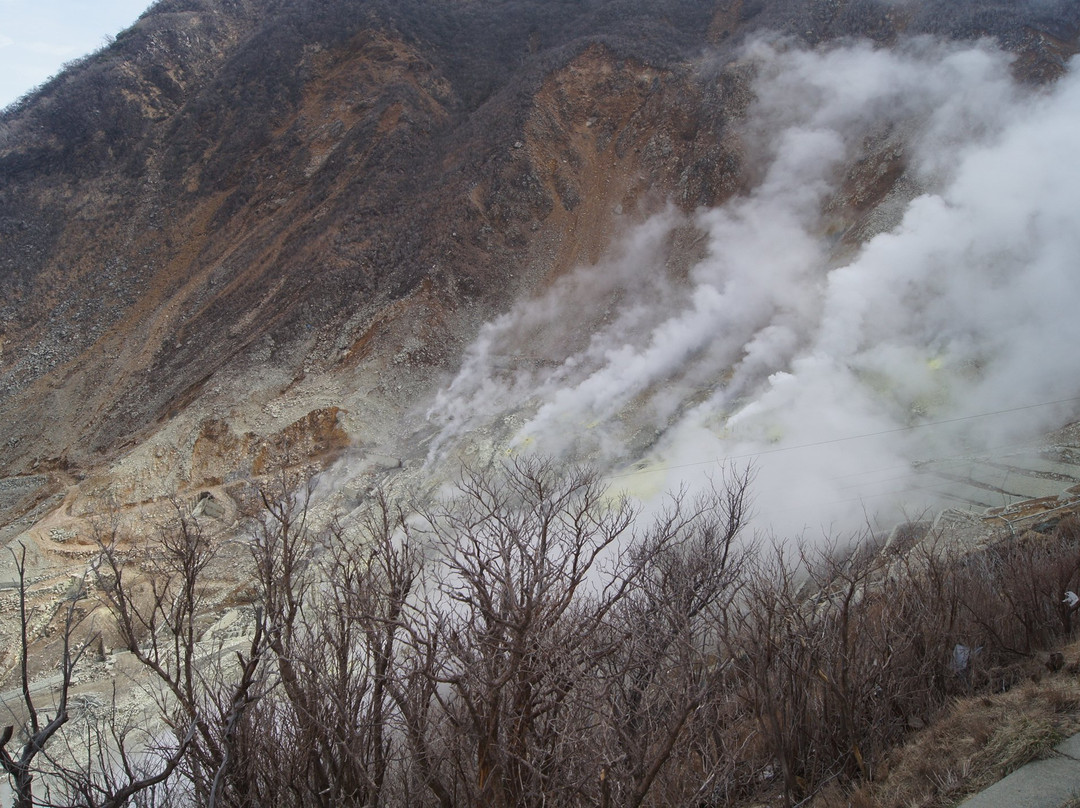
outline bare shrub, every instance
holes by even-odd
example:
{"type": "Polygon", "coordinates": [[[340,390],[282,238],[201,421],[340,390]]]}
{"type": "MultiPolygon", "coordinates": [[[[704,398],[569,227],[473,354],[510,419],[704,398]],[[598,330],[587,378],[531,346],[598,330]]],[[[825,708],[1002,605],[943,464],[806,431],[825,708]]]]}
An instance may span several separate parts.
{"type": "Polygon", "coordinates": [[[1001,667],[1046,646],[1070,626],[1060,606],[1062,592],[1075,585],[1080,557],[1074,534],[1060,532],[1051,537],[1032,534],[1017,539],[1003,538],[976,552],[950,546],[931,537],[902,554],[844,550],[834,543],[817,548],[780,546],[757,560],[732,631],[721,635],[724,651],[741,675],[744,706],[757,720],[790,804],[838,776],[841,782],[870,779],[879,760],[912,729],[923,726],[938,714],[950,696],[986,686],[1009,687],[1021,674],[1019,667],[1001,667]]]}
{"type": "Polygon", "coordinates": [[[616,604],[607,623],[613,650],[599,660],[600,677],[604,683],[602,709],[611,738],[601,803],[639,807],[650,795],[659,804],[680,804],[696,795],[711,794],[725,775],[718,772],[731,762],[724,739],[711,731],[731,700],[725,677],[725,663],[716,652],[716,634],[726,632],[751,546],[739,540],[748,507],[750,472],[730,473],[718,490],[691,503],[678,496],[635,545],[634,560],[640,571],[626,595],[616,604]]]}
{"type": "MultiPolygon", "coordinates": [[[[757,560],[734,631],[721,637],[743,683],[740,693],[746,710],[755,716],[789,805],[827,785],[844,793],[847,784],[874,778],[889,752],[911,732],[935,719],[954,696],[990,689],[1003,690],[1032,674],[1033,655],[1071,630],[1060,600],[1065,590],[1076,586],[1080,550],[1071,521],[1046,536],[1032,532],[1020,537],[1000,537],[981,549],[958,548],[932,536],[901,553],[840,550],[836,545],[795,550],[781,545],[757,560]]],[[[1034,735],[1017,727],[999,741],[1034,735]]],[[[993,753],[994,759],[1018,756],[993,753]]],[[[942,783],[940,794],[952,788],[942,783]]]]}
{"type": "MultiPolygon", "coordinates": [[[[15,808],[31,808],[36,805],[76,805],[97,808],[118,808],[145,796],[173,775],[187,748],[191,735],[159,748],[144,736],[134,739],[136,728],[118,719],[115,704],[103,719],[83,714],[72,724],[72,713],[86,713],[73,707],[72,688],[76,669],[95,638],[93,634],[75,635],[85,613],[85,588],[82,581],[55,607],[60,624],[59,681],[52,717],[45,716],[29,679],[29,664],[32,640],[27,606],[28,592],[25,546],[20,546],[19,552],[12,551],[18,578],[20,705],[21,726],[9,725],[0,732],[0,764],[11,780],[15,808]],[[17,751],[8,747],[13,740],[21,747],[17,751]],[[35,797],[34,779],[40,781],[35,797]]],[[[12,716],[18,715],[10,706],[5,705],[12,716]]]]}
{"type": "Polygon", "coordinates": [[[439,686],[432,693],[438,700],[437,745],[446,751],[440,769],[427,775],[468,805],[515,806],[573,804],[596,792],[602,779],[598,757],[588,748],[595,744],[598,720],[593,704],[587,703],[596,655],[608,652],[600,633],[614,605],[624,598],[639,568],[618,545],[628,537],[634,513],[624,500],[608,500],[596,474],[581,468],[562,473],[545,461],[517,460],[491,472],[464,471],[457,496],[425,513],[430,544],[438,551],[441,583],[427,609],[436,615],[435,634],[423,638],[429,649],[443,649],[432,675],[439,686]]]}
{"type": "Polygon", "coordinates": [[[172,755],[182,758],[181,770],[195,802],[210,806],[217,804],[229,781],[223,776],[233,768],[236,757],[234,728],[242,713],[256,696],[264,678],[260,663],[266,649],[261,613],[257,613],[247,655],[237,651],[235,662],[217,649],[200,644],[208,611],[205,575],[217,552],[199,524],[177,504],[175,519],[161,528],[157,544],[138,547],[123,547],[115,530],[98,535],[99,555],[93,570],[97,591],[112,615],[123,646],[153,677],[159,715],[178,743],[172,755]]]}
{"type": "Polygon", "coordinates": [[[413,779],[438,805],[615,805],[670,804],[710,790],[722,764],[715,741],[695,742],[695,732],[709,733],[723,669],[715,653],[716,626],[731,603],[746,549],[737,543],[747,504],[749,475],[728,479],[716,496],[691,503],[681,497],[644,533],[633,534],[634,513],[625,500],[609,496],[593,471],[561,468],[540,460],[515,460],[493,470],[464,470],[456,495],[424,512],[424,538],[433,555],[437,582],[418,609],[408,612],[410,647],[394,696],[409,743],[413,779]],[[693,756],[695,774],[681,762],[693,756]]]}
{"type": "MultiPolygon", "coordinates": [[[[891,748],[936,718],[956,696],[1011,686],[1031,673],[1035,652],[1072,630],[1072,609],[1061,602],[1066,589],[1080,589],[1080,527],[1072,518],[1018,537],[1002,536],[972,551],[923,532],[883,548],[873,541],[761,544],[742,536],[753,475],[730,472],[704,499],[679,496],[645,525],[625,499],[611,496],[593,471],[518,458],[487,470],[464,469],[455,493],[432,506],[406,511],[378,492],[360,518],[314,531],[309,523],[311,493],[283,479],[256,494],[262,513],[250,526],[255,621],[239,653],[205,640],[206,578],[217,549],[182,509],[152,547],[127,548],[113,536],[102,540],[94,579],[126,649],[153,675],[166,728],[143,770],[133,766],[131,735],[116,721],[88,732],[86,766],[57,772],[56,804],[120,805],[160,784],[194,804],[213,806],[609,806],[716,805],[781,796],[789,806],[812,796],[872,805],[868,783],[883,775],[891,748]]],[[[1017,760],[1042,746],[985,735],[998,760],[1017,760]]],[[[939,795],[960,793],[963,766],[936,772],[939,795]]],[[[1076,704],[1060,694],[1053,702],[1063,715],[1076,704]]]]}
{"type": "Polygon", "coordinates": [[[36,760],[69,719],[68,700],[74,669],[86,646],[72,647],[72,634],[77,621],[75,607],[77,596],[69,599],[64,613],[62,635],[62,650],[59,662],[61,678],[58,703],[51,719],[41,712],[32,692],[28,670],[30,638],[29,634],[30,624],[27,611],[26,547],[21,544],[18,551],[8,548],[14,558],[18,581],[20,706],[25,715],[16,737],[14,725],[6,726],[0,733],[0,765],[10,778],[13,786],[15,808],[30,808],[34,805],[33,784],[36,760]],[[8,748],[13,740],[20,746],[17,750],[8,748]]]}
{"type": "Polygon", "coordinates": [[[401,677],[399,654],[405,628],[405,611],[420,570],[404,521],[380,494],[352,535],[335,526],[316,537],[306,532],[305,504],[282,493],[277,499],[267,498],[266,514],[257,532],[254,549],[277,687],[248,711],[243,724],[245,791],[252,805],[380,805],[400,738],[393,699],[401,677]]]}
{"type": "Polygon", "coordinates": [[[986,663],[1003,664],[1047,647],[1055,638],[1072,631],[1071,610],[1063,601],[1064,592],[1080,587],[1080,533],[1073,520],[1069,520],[1048,535],[1030,531],[1019,537],[1005,536],[955,562],[958,596],[964,610],[966,620],[973,628],[980,646],[985,647],[986,663]]]}

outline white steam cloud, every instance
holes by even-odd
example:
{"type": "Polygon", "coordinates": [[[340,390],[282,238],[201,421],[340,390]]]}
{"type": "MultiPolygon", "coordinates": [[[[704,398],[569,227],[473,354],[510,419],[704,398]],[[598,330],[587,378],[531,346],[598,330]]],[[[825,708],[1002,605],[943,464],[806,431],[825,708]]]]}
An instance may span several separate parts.
{"type": "Polygon", "coordinates": [[[483,441],[491,452],[530,450],[598,463],[611,470],[615,484],[646,497],[678,485],[697,485],[718,462],[754,463],[759,471],[754,497],[761,522],[780,532],[852,527],[867,514],[891,516],[894,507],[918,508],[928,501],[914,481],[913,464],[967,453],[1000,451],[1060,423],[1076,405],[1049,405],[1080,394],[1080,76],[1074,68],[1051,88],[1019,87],[1010,76],[1009,57],[988,44],[960,46],[919,39],[891,51],[858,44],[813,52],[758,42],[745,55],[756,67],[755,96],[741,135],[755,184],[749,194],[687,219],[671,209],[635,228],[606,262],[577,271],[483,328],[453,383],[440,394],[430,416],[441,428],[432,450],[433,461],[483,441]],[[895,192],[858,224],[865,243],[857,251],[830,229],[849,168],[866,155],[888,162],[890,148],[907,169],[895,192]],[[664,269],[673,234],[690,227],[707,238],[707,254],[681,279],[664,269]]]}

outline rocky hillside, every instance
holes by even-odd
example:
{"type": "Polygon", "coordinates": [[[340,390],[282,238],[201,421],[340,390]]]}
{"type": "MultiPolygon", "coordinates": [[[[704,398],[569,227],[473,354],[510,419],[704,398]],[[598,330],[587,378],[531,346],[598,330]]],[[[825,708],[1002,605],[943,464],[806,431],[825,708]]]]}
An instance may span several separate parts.
{"type": "MultiPolygon", "coordinates": [[[[323,466],[352,446],[402,456],[398,441],[415,429],[403,420],[423,412],[483,323],[578,266],[602,259],[625,228],[670,204],[684,212],[717,207],[759,180],[739,126],[754,95],[742,45],[764,31],[804,47],[856,36],[885,46],[920,33],[969,42],[988,37],[1017,56],[1011,68],[1021,83],[1052,83],[1077,47],[1080,11],[1073,2],[818,0],[584,0],[385,0],[309,3],[298,0],[161,0],[114,41],[4,112],[0,122],[0,516],[9,539],[72,492],[106,491],[128,504],[216,485],[287,462],[323,466]]],[[[850,248],[862,243],[872,214],[910,174],[896,139],[878,138],[848,167],[843,192],[830,200],[830,229],[850,248]]],[[[662,262],[677,276],[706,249],[691,227],[670,237],[662,262]]]]}

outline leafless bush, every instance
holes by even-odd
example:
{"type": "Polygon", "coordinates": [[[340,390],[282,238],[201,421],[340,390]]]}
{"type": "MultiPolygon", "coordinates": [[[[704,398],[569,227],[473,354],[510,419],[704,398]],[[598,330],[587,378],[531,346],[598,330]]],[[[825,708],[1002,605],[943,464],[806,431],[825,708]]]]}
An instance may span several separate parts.
{"type": "Polygon", "coordinates": [[[602,798],[603,803],[638,807],[651,795],[658,804],[681,804],[717,779],[717,767],[728,764],[727,749],[707,740],[719,706],[731,699],[724,677],[726,661],[717,654],[716,637],[726,633],[752,547],[739,541],[746,515],[751,474],[729,474],[719,491],[690,503],[678,496],[648,532],[635,541],[634,560],[639,572],[632,585],[612,610],[607,623],[612,642],[610,653],[598,659],[598,671],[604,684],[601,708],[610,737],[602,798]],[[684,763],[679,766],[668,766],[673,760],[684,763]]]}
{"type": "Polygon", "coordinates": [[[88,704],[68,726],[57,749],[48,750],[47,763],[40,769],[45,788],[45,799],[39,804],[49,806],[78,806],[82,808],[121,808],[128,805],[170,808],[184,804],[181,790],[171,781],[181,762],[194,731],[192,726],[187,737],[178,740],[160,727],[147,727],[138,719],[146,717],[126,715],[118,708],[115,686],[111,704],[88,704]]]}
{"type": "Polygon", "coordinates": [[[1033,533],[1017,538],[1003,537],[981,550],[956,547],[932,536],[903,553],[850,551],[832,543],[816,547],[780,545],[757,557],[742,589],[741,607],[720,637],[722,650],[738,672],[744,710],[754,716],[789,805],[835,778],[847,782],[869,779],[887,751],[914,728],[923,726],[939,713],[950,697],[988,686],[1007,687],[1013,682],[1003,665],[1045,647],[1072,627],[1061,596],[1076,585],[1080,551],[1071,521],[1048,537],[1033,533]]]}
{"type": "Polygon", "coordinates": [[[68,699],[73,672],[86,645],[72,647],[72,637],[76,619],[75,605],[77,598],[69,598],[63,621],[62,650],[59,662],[61,678],[58,703],[51,719],[41,712],[32,692],[28,670],[30,637],[27,610],[27,591],[25,546],[20,546],[19,551],[10,550],[14,559],[18,580],[19,633],[20,650],[19,655],[21,708],[26,713],[16,737],[14,725],[6,726],[0,733],[0,765],[12,780],[15,808],[30,808],[34,805],[33,784],[36,760],[68,720],[68,699]],[[18,750],[9,749],[9,744],[14,740],[21,746],[18,750]]]}
{"type": "Polygon", "coordinates": [[[112,615],[124,647],[150,673],[157,688],[159,716],[180,744],[174,753],[182,758],[181,768],[193,800],[208,807],[217,804],[229,781],[223,778],[236,759],[234,727],[245,709],[255,698],[264,678],[260,663],[266,651],[262,614],[258,615],[246,655],[237,651],[235,661],[200,644],[209,609],[206,603],[206,573],[217,551],[198,523],[176,505],[176,519],[161,528],[158,543],[148,547],[124,548],[115,532],[99,535],[99,555],[94,571],[97,590],[112,615]]]}
{"type": "Polygon", "coordinates": [[[266,514],[255,535],[254,549],[271,653],[278,685],[245,714],[242,730],[245,793],[251,805],[376,805],[382,803],[387,777],[399,758],[400,722],[392,699],[402,677],[399,655],[405,629],[405,611],[421,569],[404,521],[380,495],[355,532],[347,534],[336,526],[317,536],[309,535],[305,523],[306,501],[298,502],[283,491],[279,497],[266,499],[266,514]]]}
{"type": "Polygon", "coordinates": [[[592,752],[599,719],[588,702],[596,657],[607,652],[602,633],[612,608],[626,596],[639,568],[618,544],[628,539],[634,513],[625,500],[608,500],[596,474],[579,468],[563,473],[547,463],[521,460],[489,473],[465,470],[459,485],[459,495],[425,513],[429,541],[438,552],[441,583],[426,607],[435,617],[423,638],[425,658],[431,660],[437,711],[432,726],[436,735],[424,745],[444,749],[442,765],[427,774],[438,795],[454,794],[456,803],[474,805],[514,806],[575,804],[596,791],[602,779],[598,760],[592,752]]]}
{"type": "Polygon", "coordinates": [[[31,642],[27,604],[27,573],[24,546],[18,553],[12,551],[18,576],[20,704],[23,719],[17,733],[13,724],[0,731],[0,764],[11,779],[15,808],[32,808],[36,805],[96,808],[118,808],[145,795],[170,778],[180,762],[191,736],[159,749],[148,742],[132,744],[133,727],[117,720],[115,708],[102,721],[86,715],[73,726],[70,722],[74,672],[95,637],[91,635],[75,636],[84,612],[79,604],[87,595],[81,583],[56,607],[61,616],[59,678],[52,718],[43,713],[28,674],[31,642]],[[16,751],[8,748],[13,739],[22,747],[16,751]],[[35,796],[35,778],[41,784],[35,796]]]}
{"type": "Polygon", "coordinates": [[[85,765],[56,771],[51,797],[57,805],[123,805],[163,785],[186,803],[214,806],[604,806],[719,805],[781,793],[790,806],[828,784],[834,791],[873,778],[888,749],[933,719],[953,696],[1008,682],[1004,667],[1072,630],[1072,610],[1061,602],[1065,590],[1080,588],[1080,527],[1069,518],[1044,533],[1002,538],[974,551],[933,536],[883,549],[872,542],[762,545],[743,535],[753,475],[730,472],[707,498],[680,496],[646,526],[626,500],[611,496],[592,471],[519,458],[488,470],[464,469],[455,493],[440,503],[406,512],[378,493],[360,519],[314,531],[309,524],[309,493],[284,481],[259,493],[263,511],[249,533],[255,582],[254,624],[239,654],[207,643],[203,583],[217,550],[182,510],[151,548],[127,548],[114,538],[102,540],[95,581],[125,647],[154,676],[165,734],[137,743],[117,717],[61,741],[72,754],[84,749],[85,765]]]}
{"type": "Polygon", "coordinates": [[[1017,537],[1003,536],[987,546],[956,561],[955,584],[966,621],[971,627],[972,644],[983,648],[983,666],[1002,665],[1047,647],[1055,638],[1072,631],[1072,611],[1063,600],[1064,592],[1080,587],[1080,533],[1074,519],[1067,519],[1046,535],[1033,531],[1017,537]]]}

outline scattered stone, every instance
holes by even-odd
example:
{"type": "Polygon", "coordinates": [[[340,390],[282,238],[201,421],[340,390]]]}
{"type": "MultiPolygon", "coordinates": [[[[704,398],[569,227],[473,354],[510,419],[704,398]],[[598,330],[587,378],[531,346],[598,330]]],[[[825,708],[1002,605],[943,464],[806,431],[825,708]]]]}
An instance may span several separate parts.
{"type": "Polygon", "coordinates": [[[203,516],[213,519],[219,520],[223,518],[226,512],[226,507],[209,492],[203,492],[198,495],[196,503],[192,511],[192,516],[198,517],[203,516]]]}
{"type": "Polygon", "coordinates": [[[74,529],[68,528],[54,527],[49,529],[49,537],[51,541],[58,543],[66,543],[77,539],[78,534],[74,529]]]}

